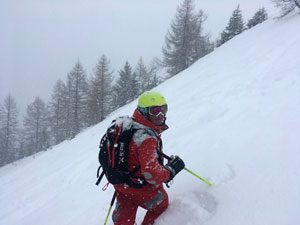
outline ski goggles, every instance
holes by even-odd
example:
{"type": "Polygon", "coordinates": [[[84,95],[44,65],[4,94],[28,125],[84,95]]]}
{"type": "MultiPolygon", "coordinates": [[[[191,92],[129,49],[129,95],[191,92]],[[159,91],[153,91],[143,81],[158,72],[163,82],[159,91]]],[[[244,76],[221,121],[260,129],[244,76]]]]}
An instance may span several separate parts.
{"type": "Polygon", "coordinates": [[[166,103],[165,105],[157,106],[155,106],[149,107],[149,115],[155,116],[156,117],[160,117],[158,116],[163,115],[165,117],[168,110],[168,107],[166,103]]]}

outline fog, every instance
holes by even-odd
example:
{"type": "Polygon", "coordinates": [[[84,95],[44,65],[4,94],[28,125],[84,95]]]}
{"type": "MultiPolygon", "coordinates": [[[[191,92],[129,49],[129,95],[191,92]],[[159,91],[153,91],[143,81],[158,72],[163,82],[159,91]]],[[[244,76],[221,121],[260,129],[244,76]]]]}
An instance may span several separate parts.
{"type": "MultiPolygon", "coordinates": [[[[176,13],[176,8],[183,0],[85,0],[45,0],[41,1],[29,0],[2,0],[0,4],[0,95],[1,105],[4,98],[9,94],[15,98],[20,112],[24,114],[27,106],[38,96],[47,101],[49,100],[55,83],[59,78],[65,80],[67,74],[78,60],[82,63],[88,75],[90,75],[99,57],[104,54],[110,59],[112,69],[117,73],[127,61],[134,67],[141,55],[147,65],[155,57],[161,58],[161,51],[166,33],[176,13]]],[[[215,1],[196,0],[196,9],[202,9],[208,16],[205,26],[205,31],[210,33],[214,41],[226,26],[233,11],[239,3],[244,19],[244,23],[248,21],[260,7],[264,6],[271,18],[276,11],[269,0],[255,0],[251,1],[241,0],[225,0],[220,3],[215,1]]]]}

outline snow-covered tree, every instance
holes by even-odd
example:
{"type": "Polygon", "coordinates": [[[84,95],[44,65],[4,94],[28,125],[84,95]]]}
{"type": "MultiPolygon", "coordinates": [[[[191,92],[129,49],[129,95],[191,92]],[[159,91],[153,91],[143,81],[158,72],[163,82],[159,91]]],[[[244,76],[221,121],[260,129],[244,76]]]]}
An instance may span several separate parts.
{"type": "Polygon", "coordinates": [[[119,71],[119,77],[116,83],[113,88],[114,94],[114,104],[115,108],[121,107],[122,106],[133,100],[138,94],[138,88],[137,90],[138,84],[136,79],[136,75],[133,73],[132,68],[128,62],[126,62],[122,70],[119,71]]]}
{"type": "Polygon", "coordinates": [[[112,96],[112,89],[111,85],[113,72],[110,67],[110,62],[104,54],[98,61],[94,70],[94,74],[90,81],[87,102],[87,109],[86,114],[88,125],[93,125],[103,120],[111,110],[112,96]]]}
{"type": "Polygon", "coordinates": [[[67,87],[63,81],[62,80],[58,80],[55,85],[53,89],[53,91],[50,102],[48,107],[49,109],[49,118],[48,116],[51,133],[52,142],[53,144],[57,144],[68,138],[70,134],[69,132],[68,125],[67,120],[68,122],[68,112],[69,108],[68,91],[67,87]]]}
{"type": "Polygon", "coordinates": [[[151,75],[149,70],[146,65],[145,65],[142,57],[140,57],[140,58],[137,65],[135,69],[135,73],[137,77],[139,88],[138,94],[140,95],[141,94],[147,90],[149,90],[150,85],[151,81],[151,75]]]}
{"type": "Polygon", "coordinates": [[[194,0],[184,0],[182,4],[177,7],[175,18],[172,22],[171,26],[167,33],[165,40],[165,45],[162,49],[163,54],[164,58],[163,60],[163,64],[167,69],[167,71],[171,77],[187,68],[197,60],[212,51],[213,47],[209,40],[209,35],[203,33],[203,24],[206,18],[204,13],[201,9],[197,14],[195,11],[194,0]]]}
{"type": "Polygon", "coordinates": [[[0,106],[0,166],[5,165],[6,163],[6,152],[4,146],[4,137],[5,137],[4,133],[4,129],[3,129],[5,122],[4,123],[5,119],[4,120],[5,116],[4,109],[1,103],[0,106]]]}
{"type": "Polygon", "coordinates": [[[5,98],[4,103],[4,107],[0,106],[0,143],[1,141],[0,148],[1,156],[0,165],[3,165],[13,161],[18,158],[17,148],[18,138],[18,134],[19,130],[18,125],[18,112],[16,103],[13,97],[9,95],[5,98]]]}
{"type": "Polygon", "coordinates": [[[43,100],[38,97],[27,107],[27,112],[24,118],[24,124],[22,140],[24,147],[23,146],[25,156],[31,155],[43,150],[45,150],[50,146],[49,142],[48,123],[47,116],[48,118],[48,113],[46,105],[43,100]]]}
{"type": "Polygon", "coordinates": [[[195,8],[193,0],[185,0],[181,5],[177,7],[175,18],[172,22],[171,27],[168,31],[165,40],[165,45],[162,50],[164,57],[163,61],[168,73],[172,76],[182,71],[190,66],[194,62],[193,56],[195,37],[196,26],[196,22],[198,18],[195,16],[194,9],[195,8]]]}
{"type": "Polygon", "coordinates": [[[214,47],[214,44],[210,42],[210,38],[209,34],[204,34],[203,24],[207,18],[206,14],[201,10],[199,10],[199,12],[196,17],[195,26],[195,31],[194,33],[195,37],[193,43],[194,43],[193,47],[192,62],[194,62],[203,57],[212,51],[213,51],[214,47]]]}
{"type": "Polygon", "coordinates": [[[235,10],[234,10],[226,28],[225,29],[221,34],[221,38],[218,42],[217,45],[219,46],[223,44],[234,37],[235,36],[241,33],[245,30],[242,14],[242,12],[239,8],[239,4],[235,10]]]}
{"type": "Polygon", "coordinates": [[[275,5],[281,9],[282,13],[281,15],[282,17],[285,16],[290,13],[296,9],[300,10],[300,0],[271,0],[275,5]]]}
{"type": "Polygon", "coordinates": [[[69,121],[71,132],[71,138],[73,138],[85,127],[85,123],[86,119],[85,117],[86,103],[88,87],[87,79],[85,69],[84,71],[83,67],[79,61],[74,65],[74,66],[72,70],[70,71],[68,75],[67,84],[69,99],[70,108],[69,115],[69,121]]]}
{"type": "Polygon", "coordinates": [[[247,25],[248,28],[251,28],[256,25],[263,22],[268,19],[268,15],[265,9],[264,8],[260,8],[248,22],[247,25]]]}
{"type": "Polygon", "coordinates": [[[130,89],[128,90],[129,92],[129,101],[131,101],[138,97],[139,95],[139,85],[137,76],[135,72],[132,72],[132,75],[130,81],[130,89]]]}
{"type": "Polygon", "coordinates": [[[158,71],[163,68],[162,63],[158,58],[154,58],[150,64],[149,66],[146,66],[144,62],[142,57],[140,57],[140,58],[137,65],[135,69],[135,73],[137,77],[139,88],[138,95],[142,94],[143,92],[148,91],[155,87],[160,83],[161,83],[160,79],[158,79],[157,74],[158,71]]]}

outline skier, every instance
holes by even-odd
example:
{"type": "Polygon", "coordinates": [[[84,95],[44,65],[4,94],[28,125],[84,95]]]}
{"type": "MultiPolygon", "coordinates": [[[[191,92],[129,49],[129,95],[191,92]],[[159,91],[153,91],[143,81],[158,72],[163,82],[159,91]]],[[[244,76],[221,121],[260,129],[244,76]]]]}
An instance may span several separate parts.
{"type": "Polygon", "coordinates": [[[158,153],[162,151],[162,141],[160,137],[161,133],[169,127],[165,124],[167,109],[167,104],[165,99],[160,93],[151,91],[143,93],[139,98],[138,105],[133,114],[133,119],[143,127],[144,126],[151,129],[152,132],[145,132],[145,129],[140,129],[136,131],[129,145],[128,162],[128,170],[132,171],[139,167],[139,170],[133,175],[144,180],[146,184],[139,188],[129,186],[124,184],[118,185],[114,185],[117,201],[112,217],[113,221],[115,225],[131,225],[135,224],[135,219],[138,207],[141,207],[147,210],[142,225],[153,225],[155,220],[168,208],[168,196],[162,184],[167,183],[173,179],[175,175],[179,173],[185,166],[183,160],[177,156],[172,158],[165,166],[163,163],[163,157],[158,153]]]}

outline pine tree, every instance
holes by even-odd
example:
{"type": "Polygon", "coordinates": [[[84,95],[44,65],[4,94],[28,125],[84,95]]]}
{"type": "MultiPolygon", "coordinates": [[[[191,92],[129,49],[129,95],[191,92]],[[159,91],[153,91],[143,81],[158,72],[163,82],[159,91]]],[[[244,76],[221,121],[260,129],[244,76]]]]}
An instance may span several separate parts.
{"type": "Polygon", "coordinates": [[[87,102],[87,109],[86,114],[88,125],[93,125],[103,120],[108,114],[111,110],[112,96],[112,89],[111,85],[113,72],[110,67],[110,62],[104,54],[98,61],[94,70],[94,75],[91,79],[89,87],[87,102]]]}
{"type": "Polygon", "coordinates": [[[88,85],[86,75],[86,73],[83,67],[79,61],[74,65],[74,66],[72,70],[69,72],[68,77],[67,86],[68,84],[68,90],[70,109],[69,114],[70,118],[69,122],[70,128],[71,138],[74,138],[85,126],[85,120],[86,122],[85,114],[87,94],[88,89],[88,85]]]}
{"type": "Polygon", "coordinates": [[[129,102],[132,101],[139,96],[139,84],[137,76],[138,75],[134,72],[133,71],[130,81],[129,98],[129,102]]]}
{"type": "Polygon", "coordinates": [[[67,90],[66,104],[65,109],[66,117],[65,126],[66,134],[68,138],[73,138],[72,133],[72,123],[73,119],[72,114],[72,84],[71,80],[67,78],[66,87],[67,87],[66,91],[67,90]]]}
{"type": "Polygon", "coordinates": [[[161,63],[161,62],[158,58],[154,58],[148,67],[145,65],[142,57],[140,57],[140,58],[137,65],[135,69],[135,73],[137,77],[139,88],[138,92],[138,96],[146,91],[148,91],[155,87],[161,82],[158,78],[157,75],[157,71],[161,69],[162,68],[161,63]]]}
{"type": "Polygon", "coordinates": [[[70,134],[68,132],[68,125],[67,121],[68,113],[68,91],[67,87],[63,81],[62,80],[58,80],[55,85],[53,91],[50,102],[49,103],[49,123],[51,132],[52,142],[53,144],[57,144],[68,138],[70,134]]]}
{"type": "Polygon", "coordinates": [[[161,60],[156,57],[151,61],[149,68],[149,74],[150,78],[149,85],[147,90],[150,90],[158,85],[164,81],[164,78],[161,78],[157,75],[162,68],[163,68],[161,60]]]}
{"type": "Polygon", "coordinates": [[[142,94],[144,92],[149,89],[151,81],[151,76],[150,72],[144,63],[143,59],[141,56],[140,58],[137,65],[135,69],[135,73],[137,77],[139,89],[138,91],[138,95],[142,94]]]}
{"type": "Polygon", "coordinates": [[[17,147],[18,140],[18,136],[17,136],[19,131],[18,126],[18,112],[16,103],[13,97],[9,95],[5,98],[4,103],[4,107],[1,106],[0,113],[0,129],[1,143],[2,143],[0,147],[1,149],[1,158],[0,165],[3,165],[13,161],[18,158],[17,147]]]}
{"type": "Polygon", "coordinates": [[[24,147],[25,155],[28,156],[36,153],[40,151],[45,150],[50,146],[49,142],[48,125],[48,112],[45,104],[43,100],[38,97],[27,107],[27,113],[24,119],[23,139],[24,143],[24,147]]]}
{"type": "Polygon", "coordinates": [[[199,10],[199,12],[196,17],[195,24],[195,31],[194,35],[195,35],[194,41],[193,54],[193,62],[194,62],[203,57],[212,51],[213,51],[214,47],[214,44],[210,42],[209,35],[204,33],[203,25],[205,21],[207,18],[206,14],[201,10],[199,10]]]}
{"type": "Polygon", "coordinates": [[[137,96],[137,88],[138,84],[136,80],[136,75],[132,73],[132,68],[128,62],[126,62],[122,70],[119,71],[119,77],[116,83],[113,88],[114,90],[114,102],[115,108],[118,108],[126,104],[134,99],[134,96],[137,96]]]}
{"type": "Polygon", "coordinates": [[[219,46],[223,44],[234,37],[235,36],[243,32],[245,28],[244,25],[242,14],[242,12],[239,8],[239,5],[233,12],[231,17],[226,28],[225,29],[221,34],[221,39],[219,40],[217,45],[219,46]]]}
{"type": "Polygon", "coordinates": [[[164,63],[167,68],[167,72],[172,76],[177,74],[187,68],[192,64],[193,60],[192,56],[193,52],[193,41],[195,28],[195,24],[196,18],[194,14],[194,7],[193,0],[185,0],[177,9],[176,15],[166,36],[165,43],[165,47],[162,49],[164,57],[164,63]]]}
{"type": "Polygon", "coordinates": [[[156,74],[155,72],[153,75],[152,73],[152,75],[148,88],[149,86],[148,90],[150,90],[155,87],[159,85],[162,81],[160,80],[156,74]]]}
{"type": "Polygon", "coordinates": [[[4,146],[5,140],[4,142],[5,137],[4,132],[4,128],[3,130],[5,123],[5,116],[4,109],[1,103],[0,106],[0,157],[1,155],[0,160],[0,166],[2,166],[6,164],[7,153],[6,152],[4,146]]]}
{"type": "Polygon", "coordinates": [[[257,25],[258,24],[263,22],[268,19],[268,16],[266,10],[264,8],[260,8],[248,22],[247,25],[248,28],[251,28],[257,25]]]}
{"type": "Polygon", "coordinates": [[[164,57],[163,62],[170,76],[172,76],[182,71],[187,68],[206,53],[201,45],[205,44],[209,40],[207,35],[204,39],[203,31],[204,13],[200,10],[197,15],[194,11],[195,7],[194,4],[194,0],[185,0],[177,9],[176,13],[175,18],[172,22],[170,30],[168,30],[165,40],[165,45],[162,50],[164,57]]]}
{"type": "Polygon", "coordinates": [[[276,7],[281,8],[281,17],[283,17],[292,12],[296,9],[298,8],[299,11],[300,7],[300,0],[271,0],[275,5],[276,7]]]}

